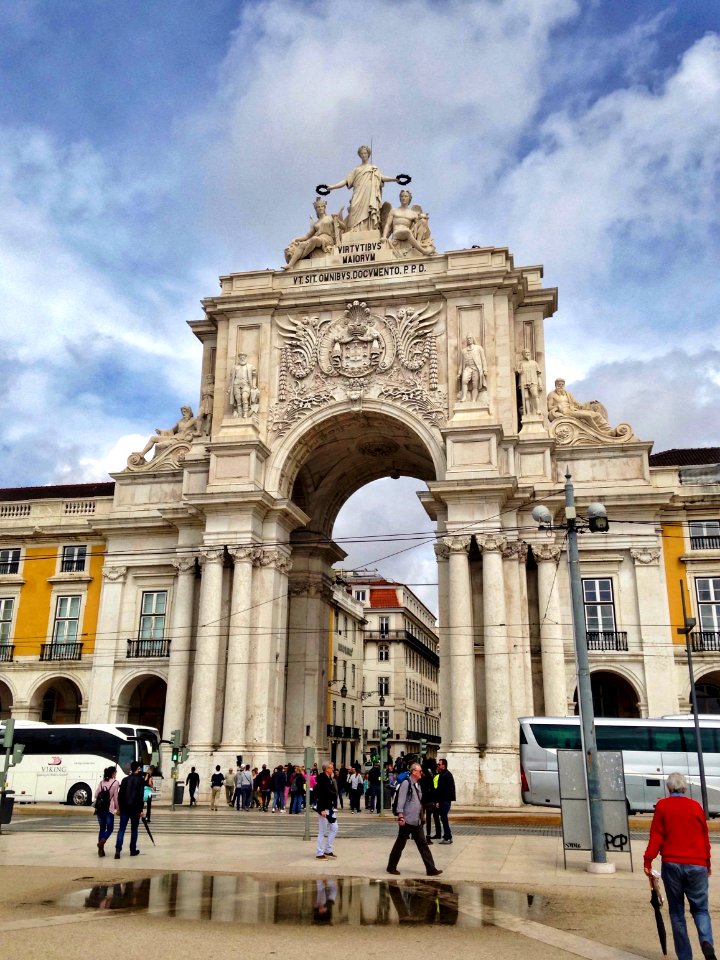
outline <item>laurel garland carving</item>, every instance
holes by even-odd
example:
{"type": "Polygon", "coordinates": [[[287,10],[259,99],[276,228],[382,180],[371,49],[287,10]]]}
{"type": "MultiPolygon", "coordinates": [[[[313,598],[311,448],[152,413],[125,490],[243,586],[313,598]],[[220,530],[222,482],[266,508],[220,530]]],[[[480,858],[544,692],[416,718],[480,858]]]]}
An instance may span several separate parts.
{"type": "Polygon", "coordinates": [[[281,436],[294,423],[313,410],[334,402],[347,402],[353,410],[361,409],[364,398],[381,399],[404,406],[436,426],[440,426],[447,420],[447,393],[438,387],[438,359],[436,338],[432,333],[438,321],[441,306],[431,307],[429,302],[420,309],[404,307],[383,316],[373,314],[365,301],[356,300],[348,303],[343,315],[328,319],[316,316],[290,317],[276,320],[282,343],[278,381],[278,401],[269,411],[270,430],[281,436]]]}

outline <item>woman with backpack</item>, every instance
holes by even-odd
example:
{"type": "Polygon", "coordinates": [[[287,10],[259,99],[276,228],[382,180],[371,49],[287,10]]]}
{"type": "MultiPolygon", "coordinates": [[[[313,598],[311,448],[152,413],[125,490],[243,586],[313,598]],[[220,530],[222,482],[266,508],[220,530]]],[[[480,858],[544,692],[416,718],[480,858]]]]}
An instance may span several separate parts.
{"type": "Polygon", "coordinates": [[[115,776],[116,772],[116,766],[109,766],[104,771],[103,778],[98,785],[94,793],[95,805],[95,812],[98,820],[99,830],[97,847],[99,857],[105,857],[104,847],[108,838],[112,835],[114,827],[114,815],[119,812],[118,801],[119,783],[115,776]]]}

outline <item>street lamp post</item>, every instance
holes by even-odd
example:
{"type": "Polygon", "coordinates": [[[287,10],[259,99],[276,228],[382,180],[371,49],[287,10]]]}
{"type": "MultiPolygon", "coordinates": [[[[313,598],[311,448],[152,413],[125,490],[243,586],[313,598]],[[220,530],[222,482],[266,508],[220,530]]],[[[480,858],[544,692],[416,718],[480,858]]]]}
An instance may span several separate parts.
{"type": "MultiPolygon", "coordinates": [[[[572,478],[568,468],[565,477],[565,524],[559,525],[567,531],[569,575],[572,605],[573,632],[576,660],[578,704],[581,724],[582,743],[585,757],[592,859],[588,866],[589,872],[604,873],[615,873],[615,865],[607,861],[605,842],[604,818],[601,795],[594,712],[590,674],[582,585],[580,573],[577,531],[588,529],[592,532],[605,532],[608,528],[607,515],[603,504],[595,503],[588,505],[588,520],[578,519],[576,511],[572,478]]],[[[542,505],[533,510],[533,518],[544,528],[552,528],[552,518],[548,509],[542,505]]]]}

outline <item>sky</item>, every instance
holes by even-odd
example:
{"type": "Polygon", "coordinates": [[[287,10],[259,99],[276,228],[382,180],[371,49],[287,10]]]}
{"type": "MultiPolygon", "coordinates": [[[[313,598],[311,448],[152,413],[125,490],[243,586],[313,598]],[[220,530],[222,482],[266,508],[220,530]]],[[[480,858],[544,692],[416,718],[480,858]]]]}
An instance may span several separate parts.
{"type": "MultiPolygon", "coordinates": [[[[0,6],[0,380],[0,487],[106,479],[155,428],[175,423],[181,403],[198,401],[200,350],[185,322],[202,317],[199,300],[218,291],[219,274],[282,265],[286,243],[307,227],[316,183],[339,181],[356,162],[357,145],[371,140],[381,170],[410,172],[416,201],[428,210],[438,251],[476,245],[509,247],[517,265],[543,264],[545,285],[559,287],[559,311],[546,325],[547,381],[563,375],[578,399],[600,399],[614,422],[626,421],[656,448],[720,445],[719,247],[720,29],[716,5],[705,0],[362,0],[266,0],[116,0],[18,0],[0,6]]],[[[338,517],[337,537],[375,530],[398,534],[430,529],[412,495],[420,481],[387,479],[356,494],[338,517]]],[[[352,548],[348,564],[378,566],[385,574],[416,583],[435,581],[434,556],[427,545],[381,560],[409,544],[390,537],[387,543],[352,548]]],[[[417,592],[434,607],[431,587],[417,592]]]]}

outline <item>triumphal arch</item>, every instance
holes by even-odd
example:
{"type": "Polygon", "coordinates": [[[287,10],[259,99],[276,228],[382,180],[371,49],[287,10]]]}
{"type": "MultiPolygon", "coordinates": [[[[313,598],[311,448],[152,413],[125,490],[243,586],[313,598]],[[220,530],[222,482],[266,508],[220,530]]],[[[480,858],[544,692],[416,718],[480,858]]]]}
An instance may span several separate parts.
{"type": "Polygon", "coordinates": [[[172,593],[165,732],[180,727],[201,770],[244,754],[270,763],[299,758],[309,730],[322,751],[327,716],[327,611],[333,578],[331,567],[345,554],[331,539],[336,515],[349,496],[370,481],[393,474],[417,477],[428,486],[419,495],[436,528],[439,594],[441,754],[447,756],[463,800],[503,804],[520,799],[516,716],[534,712],[566,714],[569,694],[559,615],[540,624],[531,610],[548,609],[560,547],[539,538],[529,518],[533,504],[557,489],[568,458],[557,459],[556,448],[623,460],[616,475],[632,473],[633,458],[646,457],[627,425],[612,429],[600,404],[581,404],[557,384],[548,421],[544,323],[557,308],[557,291],[543,286],[541,266],[517,266],[507,248],[486,245],[440,253],[433,244],[430,220],[408,188],[409,175],[385,176],[362,146],[358,163],[342,181],[317,187],[310,230],[287,243],[283,267],[222,275],[220,293],[203,300],[204,317],[189,324],[204,347],[198,399],[172,428],[157,431],[116,476],[115,508],[105,530],[110,542],[89,718],[98,717],[116,695],[111,652],[132,582],[167,583],[172,593]],[[540,655],[533,666],[530,647],[534,629],[540,655]]]}

